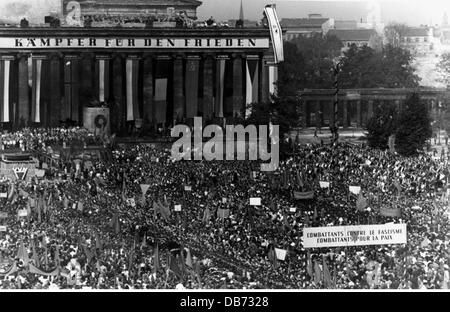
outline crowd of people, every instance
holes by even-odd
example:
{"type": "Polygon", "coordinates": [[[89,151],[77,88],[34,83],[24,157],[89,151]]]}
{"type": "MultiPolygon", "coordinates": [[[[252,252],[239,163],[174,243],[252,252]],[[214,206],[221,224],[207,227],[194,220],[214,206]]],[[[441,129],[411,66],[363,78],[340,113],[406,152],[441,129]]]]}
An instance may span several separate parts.
{"type": "MultiPolygon", "coordinates": [[[[7,289],[184,289],[259,289],[325,289],[445,289],[449,288],[450,240],[447,189],[449,174],[446,160],[435,160],[425,154],[416,158],[407,158],[387,152],[341,143],[335,146],[317,144],[298,146],[290,158],[282,161],[278,172],[262,173],[258,161],[173,161],[169,149],[143,144],[114,148],[111,159],[78,164],[67,163],[48,171],[44,179],[4,182],[8,187],[8,198],[1,199],[0,226],[6,226],[0,233],[0,288],[7,289]],[[384,223],[407,223],[407,245],[392,245],[307,249],[302,244],[303,228],[310,227],[384,223]],[[359,186],[368,203],[363,211],[357,210],[357,197],[349,191],[349,186],[359,186]],[[401,207],[401,218],[384,217],[380,212],[381,207],[401,207]],[[299,200],[292,194],[296,191],[314,191],[313,199],[299,200]],[[287,257],[282,261],[274,255],[274,248],[287,250],[287,257]],[[249,198],[261,198],[262,206],[250,206],[249,198]],[[323,189],[320,182],[329,182],[329,186],[323,189]]],[[[46,138],[55,136],[43,131],[36,131],[46,138]]]]}
{"type": "Polygon", "coordinates": [[[23,130],[11,132],[6,131],[0,135],[0,146],[1,150],[20,150],[24,151],[37,150],[47,151],[47,148],[56,146],[61,147],[65,146],[68,147],[74,145],[88,145],[103,144],[102,138],[96,137],[85,128],[77,127],[69,128],[59,127],[57,128],[46,129],[40,128],[24,128],[23,130]]]}

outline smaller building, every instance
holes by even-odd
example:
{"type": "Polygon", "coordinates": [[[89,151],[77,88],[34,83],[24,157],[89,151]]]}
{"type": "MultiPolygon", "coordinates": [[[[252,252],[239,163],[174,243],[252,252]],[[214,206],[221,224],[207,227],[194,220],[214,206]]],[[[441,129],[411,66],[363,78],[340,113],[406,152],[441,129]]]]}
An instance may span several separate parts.
{"type": "Polygon", "coordinates": [[[425,55],[433,51],[433,29],[426,27],[409,27],[404,30],[400,36],[400,46],[405,49],[409,50],[413,55],[425,55]]]}
{"type": "Polygon", "coordinates": [[[280,24],[285,33],[284,38],[285,41],[290,41],[301,36],[307,37],[311,37],[314,33],[325,34],[331,29],[334,28],[334,19],[328,18],[324,18],[316,14],[310,14],[308,18],[285,18],[281,20],[280,24]]]}
{"type": "Polygon", "coordinates": [[[337,30],[346,29],[358,29],[358,24],[356,20],[335,20],[334,25],[334,29],[339,29],[337,30]]]}
{"type": "Polygon", "coordinates": [[[372,48],[371,44],[378,35],[374,29],[333,29],[328,32],[328,35],[334,35],[342,41],[343,45],[343,51],[347,50],[350,46],[354,44],[358,47],[368,46],[372,48]]]}

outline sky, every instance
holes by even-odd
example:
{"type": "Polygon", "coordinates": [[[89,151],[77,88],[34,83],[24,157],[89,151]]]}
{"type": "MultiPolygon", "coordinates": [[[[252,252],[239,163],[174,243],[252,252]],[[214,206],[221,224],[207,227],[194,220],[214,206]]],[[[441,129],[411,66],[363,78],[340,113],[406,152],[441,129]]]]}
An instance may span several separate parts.
{"type": "MultiPolygon", "coordinates": [[[[243,0],[245,19],[256,20],[261,19],[264,6],[271,3],[276,3],[279,19],[305,17],[310,13],[318,13],[326,17],[331,17],[337,19],[365,21],[368,14],[368,0],[336,0],[332,1],[324,0],[243,0]]],[[[450,0],[379,0],[381,9],[381,18],[383,23],[396,22],[406,23],[412,26],[441,24],[445,12],[450,13],[450,0]]],[[[33,21],[39,21],[51,11],[60,11],[60,0],[0,0],[0,18],[16,20],[24,16],[33,21]]],[[[198,9],[198,14],[201,19],[206,19],[212,16],[217,20],[236,19],[239,15],[240,0],[203,0],[203,5],[198,9]]]]}

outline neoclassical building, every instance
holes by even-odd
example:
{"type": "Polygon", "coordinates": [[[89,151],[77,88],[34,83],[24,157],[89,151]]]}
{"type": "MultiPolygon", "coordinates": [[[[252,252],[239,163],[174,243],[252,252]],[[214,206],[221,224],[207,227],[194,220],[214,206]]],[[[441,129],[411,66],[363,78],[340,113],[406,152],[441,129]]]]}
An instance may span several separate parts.
{"type": "Polygon", "coordinates": [[[152,1],[69,1],[63,0],[60,27],[18,27],[0,28],[0,121],[4,128],[15,128],[27,125],[58,126],[62,120],[71,120],[83,126],[83,111],[85,107],[104,104],[110,108],[112,130],[117,131],[128,122],[141,121],[155,127],[169,127],[175,123],[188,122],[196,116],[202,116],[205,121],[220,119],[231,120],[245,115],[246,104],[268,100],[276,82],[277,70],[273,42],[279,32],[266,24],[251,28],[222,28],[215,25],[196,24],[196,9],[202,2],[192,0],[152,1]]]}

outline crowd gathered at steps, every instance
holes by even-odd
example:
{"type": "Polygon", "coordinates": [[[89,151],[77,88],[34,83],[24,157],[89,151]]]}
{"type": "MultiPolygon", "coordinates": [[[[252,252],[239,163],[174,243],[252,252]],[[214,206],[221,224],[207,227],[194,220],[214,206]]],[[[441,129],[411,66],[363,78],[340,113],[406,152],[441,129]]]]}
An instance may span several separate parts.
{"type": "MultiPolygon", "coordinates": [[[[0,234],[0,288],[7,289],[199,289],[250,289],[254,288],[297,289],[445,289],[449,288],[450,234],[446,188],[449,176],[447,163],[424,155],[417,158],[406,158],[390,153],[342,143],[336,146],[313,145],[299,146],[291,158],[281,162],[279,171],[272,173],[262,173],[258,162],[248,161],[206,162],[172,161],[169,150],[145,145],[113,148],[113,158],[107,161],[91,161],[78,165],[67,163],[60,168],[49,171],[43,180],[14,182],[14,197],[2,200],[0,212],[8,215],[0,223],[8,228],[0,234]],[[388,222],[407,223],[408,241],[406,245],[369,246],[305,250],[302,244],[303,227],[367,224],[383,224],[388,222]],[[350,185],[360,187],[369,204],[364,211],[356,211],[356,197],[349,192],[350,185]],[[387,206],[401,207],[402,218],[382,217],[378,208],[387,206]],[[314,200],[295,200],[292,192],[314,190],[314,200]],[[59,273],[50,275],[30,273],[28,261],[45,273],[59,268],[59,273]],[[289,251],[285,261],[275,259],[273,247],[289,251]],[[249,206],[249,198],[262,198],[262,207],[249,206]],[[217,218],[219,209],[231,209],[228,218],[217,218]],[[150,185],[143,200],[140,185],[150,185]],[[18,211],[24,209],[29,212],[28,217],[18,217],[18,211]],[[320,188],[320,181],[330,182],[330,188],[320,188]],[[175,205],[181,205],[181,211],[174,211],[175,205]],[[330,271],[329,278],[324,278],[324,271],[330,271]]],[[[52,134],[37,131],[44,138],[52,134]]]]}

